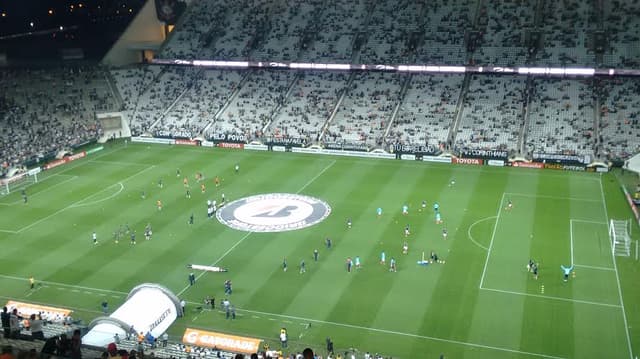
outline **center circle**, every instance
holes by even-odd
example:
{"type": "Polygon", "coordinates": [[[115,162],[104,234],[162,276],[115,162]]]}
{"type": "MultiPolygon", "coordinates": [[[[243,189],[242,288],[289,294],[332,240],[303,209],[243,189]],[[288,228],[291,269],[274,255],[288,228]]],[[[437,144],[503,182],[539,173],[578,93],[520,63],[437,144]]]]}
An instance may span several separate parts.
{"type": "Polygon", "coordinates": [[[317,224],[326,218],[331,213],[331,208],[326,202],[313,197],[295,194],[281,193],[271,193],[246,197],[229,203],[217,211],[216,218],[222,223],[234,229],[252,232],[280,232],[301,229],[317,224]]]}

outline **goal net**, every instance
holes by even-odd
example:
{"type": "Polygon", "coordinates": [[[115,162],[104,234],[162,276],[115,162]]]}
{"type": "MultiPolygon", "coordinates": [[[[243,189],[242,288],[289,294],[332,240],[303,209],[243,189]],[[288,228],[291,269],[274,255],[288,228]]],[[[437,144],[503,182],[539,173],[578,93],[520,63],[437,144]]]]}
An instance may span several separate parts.
{"type": "Polygon", "coordinates": [[[619,256],[624,256],[629,257],[631,254],[631,241],[630,228],[631,224],[630,220],[615,220],[611,219],[609,226],[609,234],[612,241],[612,248],[614,255],[619,256]]]}
{"type": "Polygon", "coordinates": [[[28,171],[30,172],[23,173],[4,179],[0,180],[0,195],[7,195],[14,192],[24,189],[30,185],[38,182],[38,171],[28,171]]]}

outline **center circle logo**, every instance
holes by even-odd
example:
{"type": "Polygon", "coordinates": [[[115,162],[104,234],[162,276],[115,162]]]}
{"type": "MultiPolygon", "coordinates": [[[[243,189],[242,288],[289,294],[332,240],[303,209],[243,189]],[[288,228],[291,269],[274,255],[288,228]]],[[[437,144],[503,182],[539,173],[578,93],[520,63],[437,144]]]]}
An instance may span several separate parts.
{"type": "Polygon", "coordinates": [[[252,232],[281,232],[302,229],[316,224],[324,220],[331,213],[331,208],[326,202],[319,199],[303,195],[282,193],[272,193],[251,196],[230,202],[217,211],[216,216],[220,222],[234,229],[252,232]]]}

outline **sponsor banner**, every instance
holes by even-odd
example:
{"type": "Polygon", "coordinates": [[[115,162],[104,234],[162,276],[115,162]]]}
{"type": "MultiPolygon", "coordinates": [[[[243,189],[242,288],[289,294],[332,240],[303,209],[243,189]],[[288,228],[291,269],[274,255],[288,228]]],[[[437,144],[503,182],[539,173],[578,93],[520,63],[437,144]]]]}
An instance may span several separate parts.
{"type": "MultiPolygon", "coordinates": [[[[572,171],[583,172],[588,171],[586,167],[582,165],[570,165],[558,163],[544,163],[543,165],[545,169],[552,169],[559,170],[572,171]]],[[[589,172],[593,172],[596,170],[594,169],[590,169],[589,172]]]]}
{"type": "Polygon", "coordinates": [[[221,142],[217,144],[217,147],[221,148],[240,149],[244,149],[245,145],[244,143],[233,143],[221,142]]]}
{"type": "Polygon", "coordinates": [[[487,162],[488,165],[491,166],[496,166],[501,167],[505,165],[505,162],[503,160],[499,160],[489,159],[487,162]]]}
{"type": "Polygon", "coordinates": [[[473,149],[469,150],[464,150],[460,152],[461,157],[474,157],[486,159],[501,159],[506,160],[508,157],[508,152],[499,150],[490,150],[473,149]]]}
{"type": "Polygon", "coordinates": [[[42,317],[46,320],[57,321],[62,321],[66,317],[70,315],[72,311],[67,309],[38,305],[34,304],[15,301],[7,301],[6,307],[10,313],[13,309],[17,309],[19,315],[24,317],[28,317],[32,314],[42,313],[42,317]]]}
{"type": "Polygon", "coordinates": [[[201,144],[202,147],[215,147],[216,145],[216,143],[206,140],[204,141],[202,141],[201,144]]]}
{"type": "Polygon", "coordinates": [[[48,163],[43,166],[43,170],[48,170],[57,167],[66,163],[64,159],[58,159],[60,160],[55,160],[48,163]]]}
{"type": "Polygon", "coordinates": [[[451,159],[451,163],[456,164],[478,165],[483,165],[484,161],[483,159],[477,158],[466,158],[452,157],[451,159]]]}
{"type": "Polygon", "coordinates": [[[541,169],[545,166],[544,165],[543,163],[531,162],[513,162],[511,165],[514,167],[530,168],[541,169]]]}
{"type": "Polygon", "coordinates": [[[331,155],[343,156],[352,157],[377,158],[386,159],[394,159],[397,157],[393,154],[382,152],[374,152],[352,151],[348,151],[327,149],[311,148],[299,148],[293,147],[291,152],[298,153],[309,153],[331,155]]]}
{"type": "Polygon", "coordinates": [[[400,159],[405,160],[416,160],[416,155],[412,154],[401,154],[400,159]]]}
{"type": "Polygon", "coordinates": [[[86,155],[87,155],[85,151],[82,151],[82,152],[71,155],[66,157],[66,162],[70,162],[78,159],[86,157],[86,155]]]}
{"type": "Polygon", "coordinates": [[[626,187],[622,186],[622,189],[624,193],[626,199],[635,217],[638,222],[639,225],[640,223],[640,212],[634,202],[632,197],[627,190],[626,187]]]}
{"type": "Polygon", "coordinates": [[[86,151],[86,153],[87,155],[95,153],[100,151],[104,149],[104,147],[102,146],[98,146],[100,147],[93,148],[86,151]]]}
{"type": "Polygon", "coordinates": [[[244,149],[249,150],[266,151],[268,150],[268,146],[264,145],[246,144],[244,145],[244,149]]]}
{"type": "Polygon", "coordinates": [[[174,144],[175,140],[174,139],[164,138],[144,137],[132,137],[131,140],[133,142],[147,143],[164,144],[174,144]]]}
{"type": "Polygon", "coordinates": [[[406,154],[425,155],[434,155],[439,153],[439,149],[435,146],[418,145],[406,144],[401,144],[395,143],[397,144],[392,145],[393,151],[396,153],[406,154]]]}
{"type": "Polygon", "coordinates": [[[568,163],[566,164],[575,163],[580,163],[585,164],[590,163],[590,156],[586,155],[577,155],[555,154],[550,154],[546,153],[534,152],[533,155],[533,160],[537,162],[543,162],[541,161],[550,162],[548,161],[559,163],[568,163]]]}
{"type": "Polygon", "coordinates": [[[347,143],[331,142],[327,142],[322,145],[326,149],[336,150],[357,151],[364,151],[364,152],[368,151],[368,148],[366,144],[360,143],[347,143]]]}
{"type": "Polygon", "coordinates": [[[243,337],[195,329],[187,328],[182,339],[184,344],[202,347],[212,348],[216,348],[220,350],[231,352],[251,354],[256,353],[261,350],[260,346],[261,340],[255,338],[243,337]]]}
{"type": "Polygon", "coordinates": [[[609,172],[609,168],[607,167],[594,167],[596,168],[596,172],[600,172],[604,173],[609,172]]]}
{"type": "Polygon", "coordinates": [[[241,143],[246,143],[248,142],[246,138],[246,136],[239,134],[232,134],[218,133],[216,134],[212,134],[209,139],[213,142],[217,143],[220,142],[241,143]]]}
{"type": "Polygon", "coordinates": [[[301,147],[306,143],[306,139],[300,138],[284,138],[270,137],[264,142],[268,145],[275,146],[297,147],[301,147]]]}
{"type": "Polygon", "coordinates": [[[68,156],[58,160],[55,160],[46,164],[42,167],[42,169],[47,170],[54,168],[67,163],[70,162],[86,157],[86,153],[87,152],[83,151],[82,152],[68,156]]]}
{"type": "Polygon", "coordinates": [[[31,170],[27,171],[27,175],[28,175],[32,176],[37,174],[41,172],[43,170],[39,167],[35,167],[37,168],[29,169],[31,170]]]}
{"type": "Polygon", "coordinates": [[[276,152],[284,152],[286,151],[286,147],[285,146],[281,146],[277,145],[278,146],[272,146],[272,150],[276,152]]]}
{"type": "Polygon", "coordinates": [[[175,144],[178,145],[197,146],[201,145],[200,144],[200,141],[187,139],[175,139],[175,144]]]}
{"type": "Polygon", "coordinates": [[[451,157],[430,156],[423,156],[422,159],[423,161],[428,162],[447,163],[451,163],[451,157]]]}

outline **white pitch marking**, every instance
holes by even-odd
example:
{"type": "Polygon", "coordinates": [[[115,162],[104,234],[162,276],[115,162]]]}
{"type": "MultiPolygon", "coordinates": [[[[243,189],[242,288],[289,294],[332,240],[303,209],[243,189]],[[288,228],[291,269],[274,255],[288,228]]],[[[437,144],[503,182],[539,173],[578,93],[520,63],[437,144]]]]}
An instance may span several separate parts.
{"type": "Polygon", "coordinates": [[[92,194],[61,209],[18,230],[17,229],[17,233],[20,233],[50,218],[55,216],[60,213],[68,209],[70,209],[80,205],[84,201],[91,198],[107,189],[117,185],[123,186],[122,182],[123,183],[140,174],[146,172],[146,171],[155,167],[155,165],[146,168],[112,185],[92,194]]]}
{"type": "MultiPolygon", "coordinates": [[[[215,266],[223,259],[234,249],[254,232],[248,232],[213,263],[209,266],[215,266]]],[[[332,162],[328,165],[309,181],[302,186],[296,193],[297,195],[301,192],[318,178],[331,167],[336,163],[336,160],[332,160],[332,162]]],[[[187,285],[180,291],[175,295],[179,297],[187,291],[192,285],[187,285]]],[[[204,271],[196,277],[196,281],[200,279],[206,272],[204,271]]]]}
{"type": "Polygon", "coordinates": [[[597,270],[610,271],[615,271],[615,269],[611,267],[606,267],[594,266],[578,264],[574,264],[574,267],[584,268],[597,270]]]}
{"type": "Polygon", "coordinates": [[[236,310],[254,314],[259,314],[267,316],[272,316],[291,319],[300,321],[317,323],[337,326],[374,332],[415,338],[460,345],[476,348],[488,349],[516,354],[528,355],[535,357],[551,359],[566,359],[566,358],[539,353],[530,352],[494,346],[485,345],[476,343],[466,342],[450,339],[414,334],[395,331],[354,325],[306,318],[286,315],[263,312],[244,309],[238,309],[236,310]]]}
{"type": "Polygon", "coordinates": [[[600,200],[591,199],[587,198],[567,197],[558,196],[546,195],[535,194],[517,193],[504,193],[511,196],[513,196],[531,198],[545,198],[547,199],[566,200],[582,201],[589,202],[600,202],[600,200]]]}
{"type": "Polygon", "coordinates": [[[501,213],[502,207],[504,201],[505,193],[503,193],[499,204],[499,208],[496,217],[496,221],[493,230],[488,250],[487,251],[487,255],[482,273],[481,280],[478,288],[482,288],[485,275],[488,264],[491,251],[495,236],[501,213]]]}
{"type": "Polygon", "coordinates": [[[483,249],[488,251],[488,248],[480,244],[474,240],[471,234],[471,228],[475,226],[475,225],[479,223],[490,219],[497,218],[496,216],[492,216],[488,217],[478,220],[469,226],[468,231],[468,233],[467,233],[470,240],[479,247],[483,249]]]}
{"type": "Polygon", "coordinates": [[[544,299],[561,301],[575,303],[585,304],[589,305],[609,307],[615,308],[619,308],[622,306],[615,304],[611,304],[599,302],[588,301],[576,299],[567,298],[551,296],[547,295],[542,295],[527,293],[496,289],[483,287],[484,288],[479,288],[482,290],[507,294],[540,298],[544,299]]]}
{"type": "MultiPolygon", "coordinates": [[[[633,353],[629,331],[629,327],[624,306],[621,288],[617,266],[617,264],[613,250],[613,247],[611,247],[611,253],[618,290],[620,305],[622,312],[623,319],[629,354],[629,358],[633,359],[633,353]]],[[[600,176],[600,189],[602,205],[603,205],[606,222],[608,225],[609,221],[609,216],[604,193],[602,182],[602,173],[600,176]]]]}
{"type": "MultiPolygon", "coordinates": [[[[55,282],[38,280],[37,282],[40,283],[58,287],[59,290],[63,290],[65,289],[60,287],[62,287],[92,291],[96,291],[101,292],[117,294],[123,295],[127,295],[128,293],[117,291],[88,287],[55,282]]],[[[12,276],[0,274],[0,278],[2,278],[14,280],[27,282],[28,278],[12,276]]]]}

